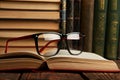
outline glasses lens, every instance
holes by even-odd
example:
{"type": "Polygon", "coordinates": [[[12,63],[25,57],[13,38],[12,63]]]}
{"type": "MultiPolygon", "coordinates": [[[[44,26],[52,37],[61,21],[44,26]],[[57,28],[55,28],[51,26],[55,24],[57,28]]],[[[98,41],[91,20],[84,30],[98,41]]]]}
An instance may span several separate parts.
{"type": "Polygon", "coordinates": [[[40,54],[44,56],[50,56],[55,55],[58,50],[58,43],[60,39],[60,36],[57,34],[49,33],[45,33],[38,36],[38,46],[39,50],[38,48],[40,54]]]}
{"type": "Polygon", "coordinates": [[[82,49],[82,40],[80,36],[80,33],[78,32],[72,32],[74,33],[69,33],[67,37],[67,42],[68,48],[71,54],[77,54],[81,53],[82,49]]]}

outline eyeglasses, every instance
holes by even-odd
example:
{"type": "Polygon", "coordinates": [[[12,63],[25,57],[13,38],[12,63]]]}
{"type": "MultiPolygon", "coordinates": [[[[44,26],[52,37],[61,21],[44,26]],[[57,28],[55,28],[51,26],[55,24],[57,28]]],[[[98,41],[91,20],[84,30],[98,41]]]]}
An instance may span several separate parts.
{"type": "Polygon", "coordinates": [[[6,44],[5,53],[7,53],[8,48],[8,44],[10,41],[14,41],[18,40],[25,39],[33,38],[35,42],[35,45],[37,53],[41,55],[41,56],[50,57],[48,56],[53,56],[57,54],[61,48],[61,47],[63,44],[62,42],[64,41],[66,45],[66,48],[71,55],[79,55],[83,50],[83,43],[85,35],[82,34],[78,32],[73,32],[66,34],[62,34],[55,32],[44,32],[42,33],[38,33],[30,35],[22,36],[23,37],[12,38],[8,40],[7,40],[6,44]],[[44,41],[45,43],[42,47],[41,45],[42,43],[40,42],[44,41]]]}

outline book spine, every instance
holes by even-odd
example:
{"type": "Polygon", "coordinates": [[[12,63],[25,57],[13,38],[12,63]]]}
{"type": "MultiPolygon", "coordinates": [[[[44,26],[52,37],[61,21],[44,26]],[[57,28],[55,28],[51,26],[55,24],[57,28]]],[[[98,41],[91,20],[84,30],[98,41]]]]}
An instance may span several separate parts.
{"type": "MultiPolygon", "coordinates": [[[[67,13],[66,18],[66,29],[67,27],[66,32],[67,33],[73,32],[74,24],[74,0],[67,0],[66,11],[66,15],[67,13]]],[[[69,47],[70,45],[72,49],[73,46],[71,41],[69,44],[69,47]]]]}
{"type": "Polygon", "coordinates": [[[72,31],[76,32],[80,32],[80,21],[81,9],[81,0],[74,0],[74,30],[72,31]]]}
{"type": "Polygon", "coordinates": [[[26,11],[12,10],[0,10],[0,18],[5,19],[35,19],[48,20],[59,20],[60,16],[60,15],[59,11],[53,11],[55,12],[49,11],[26,11]],[[12,14],[9,14],[10,13],[12,14]]]}
{"type": "Polygon", "coordinates": [[[12,1],[25,2],[60,2],[60,0],[5,0],[8,1],[12,1]]]}
{"type": "Polygon", "coordinates": [[[22,20],[16,19],[18,20],[11,19],[13,20],[9,19],[0,19],[0,30],[6,30],[4,29],[11,30],[19,30],[17,29],[22,30],[34,30],[39,31],[37,30],[41,31],[44,30],[48,31],[46,30],[51,31],[49,30],[54,31],[58,31],[59,29],[59,23],[58,22],[50,21],[35,20],[34,21],[32,20],[22,20]],[[44,26],[46,27],[43,27],[44,26]],[[53,27],[50,27],[51,26],[53,27]]]}
{"type": "Polygon", "coordinates": [[[12,10],[10,9],[17,10],[27,10],[31,11],[29,10],[37,11],[35,10],[39,11],[37,10],[51,11],[59,11],[59,7],[60,9],[59,4],[61,3],[50,2],[44,3],[46,2],[33,2],[27,1],[29,2],[21,1],[5,1],[1,0],[0,3],[0,8],[3,9],[12,10]]]}
{"type": "MultiPolygon", "coordinates": [[[[118,37],[118,43],[117,54],[117,59],[120,59],[120,37],[118,37]]],[[[120,36],[120,32],[119,30],[119,34],[120,36]]],[[[120,28],[119,29],[120,31],[120,28]]]]}
{"type": "MultiPolygon", "coordinates": [[[[60,33],[65,34],[66,32],[66,0],[61,0],[61,10],[60,17],[61,21],[60,22],[60,33]]],[[[61,48],[63,48],[64,49],[66,45],[64,40],[63,42],[62,40],[61,48]]]]}
{"type": "Polygon", "coordinates": [[[102,56],[104,56],[104,52],[105,48],[104,50],[105,44],[105,35],[106,25],[106,21],[107,15],[106,17],[107,11],[108,0],[95,0],[94,12],[94,16],[93,29],[93,42],[91,43],[93,43],[92,47],[93,45],[92,50],[93,52],[102,56]]]}
{"type": "Polygon", "coordinates": [[[88,0],[82,0],[81,3],[81,21],[80,28],[80,32],[84,33],[86,36],[84,40],[85,40],[84,43],[85,41],[84,46],[84,51],[88,52],[92,52],[92,39],[93,35],[92,37],[93,29],[93,22],[94,8],[94,0],[89,0],[89,3],[88,0]]]}
{"type": "Polygon", "coordinates": [[[119,13],[120,15],[119,11],[120,13],[120,5],[119,7],[120,3],[120,0],[109,0],[108,7],[108,14],[107,23],[107,27],[106,42],[106,50],[105,57],[111,59],[116,59],[117,57],[117,52],[118,44],[119,30],[120,23],[119,22],[120,18],[119,20],[120,16],[119,13]]]}
{"type": "Polygon", "coordinates": [[[66,33],[66,0],[61,0],[61,24],[60,22],[61,26],[60,24],[61,29],[61,33],[66,33]]]}
{"type": "Polygon", "coordinates": [[[73,31],[74,25],[74,0],[67,0],[67,6],[66,15],[67,13],[66,18],[66,29],[67,27],[66,32],[68,33],[73,31]]]}
{"type": "MultiPolygon", "coordinates": [[[[74,21],[73,32],[80,32],[80,22],[81,8],[81,0],[74,0],[74,21]]],[[[79,48],[77,47],[81,47],[83,46],[73,42],[72,44],[76,45],[72,47],[75,49],[79,48]]],[[[80,40],[80,42],[81,42],[81,41],[80,40]]]]}

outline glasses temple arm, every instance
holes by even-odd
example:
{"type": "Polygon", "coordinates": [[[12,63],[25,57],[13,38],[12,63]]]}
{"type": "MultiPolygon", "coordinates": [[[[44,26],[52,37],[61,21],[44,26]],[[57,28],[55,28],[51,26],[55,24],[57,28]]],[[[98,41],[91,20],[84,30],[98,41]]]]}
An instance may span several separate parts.
{"type": "Polygon", "coordinates": [[[57,40],[52,40],[50,41],[44,46],[39,50],[39,54],[40,53],[46,48],[47,48],[48,45],[53,42],[59,41],[59,39],[57,40]]]}
{"type": "Polygon", "coordinates": [[[5,52],[6,53],[7,53],[8,47],[8,43],[11,41],[22,40],[23,39],[32,38],[32,35],[27,35],[29,36],[25,36],[14,38],[9,39],[6,41],[5,52]]]}

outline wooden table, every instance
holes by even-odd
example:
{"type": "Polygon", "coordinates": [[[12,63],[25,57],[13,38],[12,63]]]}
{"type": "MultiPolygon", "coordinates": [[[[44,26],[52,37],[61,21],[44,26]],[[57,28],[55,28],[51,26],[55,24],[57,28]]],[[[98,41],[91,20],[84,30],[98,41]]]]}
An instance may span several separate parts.
{"type": "Polygon", "coordinates": [[[10,72],[6,73],[4,72],[0,73],[0,80],[120,80],[120,73],[97,73],[83,72],[85,73],[77,72],[60,72],[46,71],[40,71],[38,72],[23,72],[25,73],[19,72],[10,72]]]}

